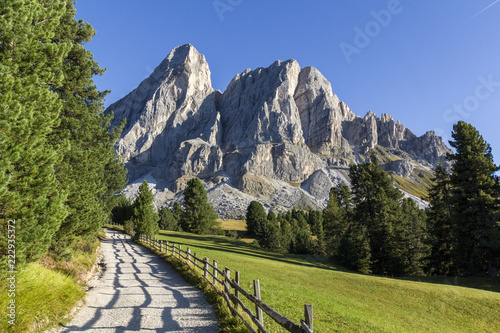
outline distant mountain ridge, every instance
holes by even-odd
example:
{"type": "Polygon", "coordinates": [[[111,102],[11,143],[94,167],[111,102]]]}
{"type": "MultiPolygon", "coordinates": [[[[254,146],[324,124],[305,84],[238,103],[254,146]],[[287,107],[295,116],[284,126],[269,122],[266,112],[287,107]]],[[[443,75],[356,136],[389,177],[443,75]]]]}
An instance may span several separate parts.
{"type": "Polygon", "coordinates": [[[145,179],[152,184],[158,206],[169,204],[174,200],[181,200],[182,192],[190,178],[197,177],[203,181],[208,191],[209,199],[221,217],[242,216],[251,200],[258,200],[269,208],[286,209],[293,207],[320,208],[324,205],[330,187],[348,182],[348,168],[350,164],[368,161],[371,154],[378,155],[384,168],[394,176],[399,186],[415,195],[428,184],[431,171],[450,151],[441,138],[431,131],[419,137],[389,115],[384,113],[380,118],[369,111],[363,118],[356,115],[332,91],[331,85],[315,67],[301,68],[295,60],[277,61],[267,68],[248,69],[235,76],[224,92],[214,90],[211,84],[211,74],[204,56],[190,44],[175,47],[149,77],[128,95],[109,106],[105,112],[114,112],[113,126],[126,119],[126,125],[116,146],[117,154],[125,161],[129,174],[129,183],[124,191],[130,197],[134,196],[141,182],[145,179]]]}

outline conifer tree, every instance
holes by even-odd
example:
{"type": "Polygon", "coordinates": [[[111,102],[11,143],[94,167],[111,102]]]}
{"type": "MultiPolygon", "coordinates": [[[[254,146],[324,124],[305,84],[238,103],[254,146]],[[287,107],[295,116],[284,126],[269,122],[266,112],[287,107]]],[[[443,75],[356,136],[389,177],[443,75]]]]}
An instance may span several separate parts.
{"type": "MultiPolygon", "coordinates": [[[[352,222],[359,225],[357,229],[362,230],[366,228],[368,240],[371,251],[371,269],[375,274],[388,275],[401,275],[404,270],[401,254],[402,250],[397,240],[401,238],[399,226],[401,219],[401,213],[400,202],[403,196],[400,190],[394,187],[392,179],[379,166],[377,159],[373,157],[371,163],[360,164],[351,166],[349,174],[352,186],[353,201],[356,207],[352,222]]],[[[365,232],[360,232],[355,235],[361,237],[365,236],[365,232]]],[[[362,245],[364,241],[359,240],[362,245]]]]}
{"type": "Polygon", "coordinates": [[[112,210],[112,216],[111,218],[113,222],[119,224],[123,224],[131,218],[133,213],[133,208],[131,203],[124,194],[120,194],[116,196],[116,201],[112,210]]]}
{"type": "Polygon", "coordinates": [[[451,189],[451,218],[453,222],[453,230],[456,242],[455,257],[459,274],[466,275],[474,275],[488,273],[493,276],[497,274],[499,261],[499,198],[500,190],[494,174],[499,168],[494,164],[492,152],[490,146],[473,126],[460,120],[453,128],[451,145],[457,152],[447,155],[448,159],[453,163],[450,179],[451,189]]]}
{"type": "Polygon", "coordinates": [[[284,253],[290,253],[293,247],[294,235],[290,222],[287,220],[285,216],[283,216],[280,220],[279,218],[280,224],[280,238],[281,252],[284,253]]]}
{"type": "Polygon", "coordinates": [[[184,226],[183,223],[183,218],[184,211],[181,204],[180,203],[176,201],[173,206],[172,213],[173,217],[177,222],[181,231],[188,231],[187,226],[184,226]]]}
{"type": "Polygon", "coordinates": [[[340,244],[340,241],[350,226],[350,221],[352,218],[352,200],[349,188],[344,185],[340,185],[337,187],[332,187],[330,190],[327,206],[323,212],[323,217],[324,231],[329,250],[330,255],[335,256],[336,253],[340,244]]]}
{"type": "Polygon", "coordinates": [[[256,201],[252,201],[247,208],[246,216],[247,232],[250,237],[254,237],[258,240],[261,239],[263,232],[265,226],[267,222],[267,215],[265,210],[261,203],[256,201]]]}
{"type": "Polygon", "coordinates": [[[133,212],[132,219],[134,227],[135,237],[137,238],[140,234],[145,235],[154,236],[159,231],[158,222],[159,219],[157,214],[153,205],[154,197],[153,193],[149,188],[147,181],[144,181],[141,185],[139,189],[139,195],[135,200],[133,204],[133,212]]]}
{"type": "MultiPolygon", "coordinates": [[[[93,81],[94,75],[102,75],[104,70],[100,68],[84,45],[96,34],[90,24],[75,19],[76,12],[72,0],[61,0],[65,8],[64,14],[60,19],[60,24],[54,32],[53,40],[70,44],[71,48],[63,63],[62,70],[64,75],[62,85],[53,87],[63,104],[59,117],[60,121],[51,136],[52,143],[61,142],[70,148],[64,151],[62,160],[56,165],[57,175],[62,189],[68,193],[66,204],[70,213],[62,223],[53,240],[51,251],[55,257],[68,258],[71,254],[70,247],[77,239],[92,240],[96,237],[98,230],[103,223],[110,219],[114,198],[113,194],[122,189],[126,182],[124,166],[115,156],[113,144],[118,138],[121,131],[120,126],[109,132],[111,115],[103,115],[103,101],[107,92],[99,92],[93,81]]],[[[48,4],[54,1],[43,0],[48,4]]]]}
{"type": "Polygon", "coordinates": [[[425,275],[424,270],[426,263],[426,259],[429,254],[428,235],[426,223],[426,216],[425,211],[419,208],[413,199],[409,198],[405,198],[402,202],[401,236],[400,240],[402,249],[402,256],[405,274],[410,275],[416,275],[421,276],[425,275]]]}
{"type": "Polygon", "coordinates": [[[434,184],[429,190],[429,207],[427,210],[427,221],[429,232],[429,243],[431,248],[429,257],[428,270],[430,274],[437,275],[453,275],[456,273],[454,261],[454,246],[455,242],[452,228],[450,198],[451,194],[448,174],[441,164],[439,164],[432,179],[434,184]]]}
{"type": "Polygon", "coordinates": [[[280,236],[280,232],[278,222],[274,213],[271,209],[267,216],[266,220],[262,226],[262,232],[261,236],[259,240],[259,245],[262,247],[274,252],[281,252],[280,236]]]}
{"type": "Polygon", "coordinates": [[[0,2],[0,190],[0,214],[1,240],[0,255],[3,264],[7,261],[6,249],[7,221],[16,220],[16,259],[19,264],[38,260],[47,250],[55,233],[68,212],[64,204],[67,195],[66,191],[59,189],[60,185],[55,175],[54,167],[61,158],[61,152],[65,147],[61,142],[49,145],[49,137],[59,122],[58,117],[63,105],[53,90],[62,86],[64,78],[63,63],[72,46],[65,41],[55,41],[53,37],[65,13],[65,6],[60,2],[52,2],[12,0],[0,2]]]}
{"type": "Polygon", "coordinates": [[[179,229],[179,225],[172,212],[168,207],[164,207],[160,210],[159,217],[159,222],[158,222],[160,230],[165,230],[178,231],[179,229]]]}
{"type": "Polygon", "coordinates": [[[183,225],[186,227],[188,231],[198,234],[208,234],[212,228],[217,227],[217,215],[214,209],[208,201],[206,192],[201,182],[198,178],[193,178],[188,181],[186,190],[184,192],[184,204],[183,225]]]}

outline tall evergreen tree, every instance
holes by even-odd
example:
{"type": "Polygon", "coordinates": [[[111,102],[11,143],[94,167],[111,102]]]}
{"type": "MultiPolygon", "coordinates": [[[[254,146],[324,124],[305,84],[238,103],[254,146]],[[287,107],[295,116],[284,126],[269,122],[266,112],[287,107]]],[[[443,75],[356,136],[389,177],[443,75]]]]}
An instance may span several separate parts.
{"type": "Polygon", "coordinates": [[[201,182],[198,178],[193,178],[188,181],[186,190],[184,192],[184,204],[183,225],[186,226],[188,231],[198,234],[205,234],[209,233],[211,229],[217,226],[217,215],[214,209],[208,201],[206,192],[201,182]]]}
{"type": "Polygon", "coordinates": [[[271,209],[267,216],[266,220],[262,226],[262,231],[259,243],[260,246],[274,252],[281,252],[280,236],[280,232],[278,222],[274,213],[271,209]]]}
{"type": "MultiPolygon", "coordinates": [[[[63,103],[59,116],[60,122],[51,135],[53,143],[62,142],[70,148],[64,151],[62,160],[56,165],[57,175],[62,189],[69,194],[66,203],[69,213],[54,237],[51,250],[54,255],[63,258],[72,255],[68,250],[76,239],[95,239],[100,225],[110,219],[114,199],[113,194],[124,186],[126,181],[123,163],[116,159],[113,144],[118,138],[121,131],[120,127],[110,132],[110,116],[103,115],[103,101],[107,92],[99,92],[93,81],[94,75],[102,75],[104,70],[100,68],[84,45],[96,34],[91,25],[75,18],[76,13],[72,0],[60,0],[65,7],[64,15],[60,18],[60,22],[52,39],[58,43],[63,42],[72,45],[62,65],[63,77],[62,85],[53,88],[63,103]]],[[[45,3],[52,3],[52,0],[44,0],[45,3]]]]}
{"type": "Polygon", "coordinates": [[[188,227],[182,224],[184,223],[183,218],[184,211],[181,204],[180,203],[176,201],[177,202],[174,202],[172,213],[173,217],[177,222],[182,232],[183,231],[187,231],[188,229],[187,230],[188,227]]]}
{"type": "Polygon", "coordinates": [[[494,173],[499,169],[494,163],[490,146],[473,126],[460,120],[453,128],[451,145],[457,152],[447,155],[448,159],[453,162],[452,171],[450,178],[451,190],[451,200],[453,228],[456,241],[456,262],[460,274],[469,275],[486,274],[497,275],[499,260],[499,196],[500,192],[494,173]]]}
{"type": "Polygon", "coordinates": [[[454,260],[454,248],[455,242],[452,228],[450,198],[451,194],[449,180],[449,175],[440,163],[437,167],[432,180],[434,184],[429,190],[429,207],[427,210],[427,221],[429,233],[429,242],[431,249],[429,257],[428,270],[430,274],[437,275],[452,275],[456,274],[454,260]]]}
{"type": "Polygon", "coordinates": [[[112,209],[112,213],[111,220],[115,223],[124,225],[123,224],[131,218],[133,213],[133,208],[131,203],[124,194],[120,194],[116,196],[116,201],[112,209]]]}
{"type": "MultiPolygon", "coordinates": [[[[352,186],[352,191],[353,201],[356,207],[352,222],[360,225],[357,229],[362,230],[366,228],[369,243],[371,251],[371,269],[375,274],[390,275],[399,275],[403,273],[404,269],[401,254],[401,248],[397,240],[401,237],[398,226],[401,220],[401,213],[400,202],[403,197],[401,191],[393,186],[393,182],[386,172],[381,169],[376,158],[372,157],[372,162],[361,164],[351,166],[349,174],[352,186]]],[[[357,234],[361,236],[365,233],[361,232],[357,234]]]]}
{"type": "Polygon", "coordinates": [[[403,263],[405,272],[408,275],[416,275],[421,276],[425,275],[424,269],[426,264],[426,259],[429,255],[428,234],[426,222],[426,216],[425,211],[419,208],[413,199],[409,198],[405,198],[402,202],[402,212],[400,240],[403,263]]]}
{"type": "Polygon", "coordinates": [[[133,212],[132,219],[134,227],[135,237],[138,238],[140,234],[145,235],[153,236],[159,231],[158,222],[159,218],[157,214],[153,205],[154,197],[153,193],[149,188],[147,181],[144,181],[141,185],[139,189],[139,195],[135,200],[133,204],[133,212]]]}
{"type": "Polygon", "coordinates": [[[280,238],[281,252],[284,253],[290,253],[293,247],[293,243],[295,234],[294,234],[290,223],[286,218],[286,216],[283,216],[279,219],[280,223],[280,238]]]}
{"type": "Polygon", "coordinates": [[[337,187],[332,187],[330,190],[329,197],[326,208],[323,211],[323,219],[324,231],[329,250],[330,255],[335,256],[340,244],[340,242],[344,235],[348,230],[350,226],[350,222],[352,219],[352,200],[350,191],[348,187],[344,185],[340,185],[337,187]]]}
{"type": "Polygon", "coordinates": [[[164,207],[160,210],[159,215],[159,222],[158,222],[160,230],[165,230],[178,231],[180,228],[178,221],[175,219],[174,215],[171,210],[167,207],[164,207]]]}
{"type": "Polygon", "coordinates": [[[256,201],[252,201],[247,208],[246,216],[247,232],[250,237],[254,237],[258,240],[261,239],[263,232],[265,226],[267,222],[267,215],[265,210],[261,203],[256,201]]]}
{"type": "Polygon", "coordinates": [[[60,88],[64,81],[64,61],[72,46],[66,41],[57,41],[53,39],[66,12],[65,6],[60,2],[55,2],[16,0],[1,0],[0,5],[0,172],[0,212],[1,242],[0,255],[3,265],[7,259],[6,250],[7,220],[16,220],[16,259],[18,263],[37,261],[47,250],[54,234],[67,214],[67,208],[63,205],[67,195],[66,191],[60,189],[60,185],[56,177],[54,167],[61,160],[61,151],[67,147],[59,142],[49,145],[49,136],[61,121],[57,118],[64,105],[53,90],[60,88]]]}

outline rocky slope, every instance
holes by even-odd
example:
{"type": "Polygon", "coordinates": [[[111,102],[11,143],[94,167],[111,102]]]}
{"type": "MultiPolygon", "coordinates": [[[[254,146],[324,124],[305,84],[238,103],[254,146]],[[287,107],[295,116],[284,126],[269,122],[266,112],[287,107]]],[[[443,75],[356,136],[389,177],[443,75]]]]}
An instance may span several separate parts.
{"type": "Polygon", "coordinates": [[[390,171],[409,192],[426,184],[432,169],[449,151],[441,138],[431,131],[419,137],[386,113],[379,117],[369,111],[363,118],[356,115],[332,92],[331,85],[319,71],[312,67],[301,68],[295,60],[277,61],[267,68],[248,69],[235,76],[223,93],[212,88],[209,68],[205,58],[192,45],[183,45],[174,49],[146,80],[124,98],[111,105],[105,112],[114,112],[113,126],[117,126],[126,118],[126,124],[120,139],[116,146],[117,154],[124,160],[129,171],[129,183],[124,192],[133,198],[144,178],[154,187],[157,206],[171,205],[173,201],[182,199],[182,191],[191,177],[198,177],[205,183],[210,200],[221,217],[234,217],[242,215],[251,200],[259,200],[265,205],[279,210],[294,207],[322,207],[331,186],[348,182],[348,168],[350,164],[367,161],[372,152],[378,155],[386,170],[390,171]]]}

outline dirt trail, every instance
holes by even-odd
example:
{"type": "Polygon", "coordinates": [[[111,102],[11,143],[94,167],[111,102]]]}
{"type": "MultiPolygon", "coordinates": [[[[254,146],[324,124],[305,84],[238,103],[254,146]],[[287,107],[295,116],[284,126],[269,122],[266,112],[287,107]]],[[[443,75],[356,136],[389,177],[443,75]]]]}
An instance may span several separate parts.
{"type": "Polygon", "coordinates": [[[94,287],[88,292],[85,305],[71,322],[59,332],[97,332],[101,333],[116,332],[199,332],[207,333],[218,332],[218,326],[212,308],[206,301],[202,293],[196,288],[186,283],[169,265],[146,249],[134,243],[128,235],[114,230],[106,230],[107,238],[102,241],[102,252],[106,269],[102,277],[94,283],[94,287]]]}

